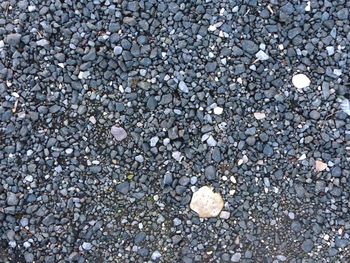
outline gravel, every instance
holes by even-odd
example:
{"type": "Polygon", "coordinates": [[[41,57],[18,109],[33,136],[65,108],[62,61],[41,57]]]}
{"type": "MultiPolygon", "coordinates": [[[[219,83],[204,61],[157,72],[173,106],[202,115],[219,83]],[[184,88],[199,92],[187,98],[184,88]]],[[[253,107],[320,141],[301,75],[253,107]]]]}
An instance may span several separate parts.
{"type": "Polygon", "coordinates": [[[349,242],[350,123],[349,62],[350,46],[349,1],[259,1],[255,0],[205,1],[136,1],[130,0],[54,1],[0,0],[0,262],[315,262],[347,262],[350,257],[349,242]],[[206,185],[222,197],[224,204],[220,213],[209,219],[201,218],[190,206],[193,194],[206,185]]]}

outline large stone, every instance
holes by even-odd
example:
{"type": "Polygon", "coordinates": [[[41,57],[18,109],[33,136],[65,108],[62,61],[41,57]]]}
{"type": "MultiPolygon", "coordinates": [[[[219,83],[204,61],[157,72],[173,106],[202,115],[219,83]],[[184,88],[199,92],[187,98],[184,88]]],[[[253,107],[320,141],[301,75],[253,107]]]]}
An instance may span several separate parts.
{"type": "Polygon", "coordinates": [[[302,89],[307,87],[310,86],[311,81],[310,80],[306,75],[302,74],[297,74],[293,76],[292,81],[293,85],[298,89],[302,89]]]}
{"type": "Polygon", "coordinates": [[[121,141],[125,139],[127,137],[127,133],[126,132],[122,127],[112,126],[111,131],[111,133],[113,136],[117,141],[121,141]]]}
{"type": "Polygon", "coordinates": [[[214,217],[218,216],[223,208],[224,204],[224,202],[220,194],[218,193],[214,193],[211,188],[207,186],[202,186],[198,191],[193,194],[192,199],[190,204],[190,208],[194,211],[202,218],[207,218],[214,217]]]}

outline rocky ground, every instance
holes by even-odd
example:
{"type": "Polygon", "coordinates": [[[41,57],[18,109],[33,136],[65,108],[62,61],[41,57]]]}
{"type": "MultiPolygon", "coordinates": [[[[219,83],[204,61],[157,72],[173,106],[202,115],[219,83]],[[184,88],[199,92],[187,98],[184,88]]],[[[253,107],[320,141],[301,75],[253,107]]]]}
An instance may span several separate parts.
{"type": "Polygon", "coordinates": [[[0,8],[0,262],[257,262],[350,262],[350,206],[350,165],[349,161],[350,139],[349,67],[350,63],[350,1],[344,0],[240,0],[127,1],[116,0],[1,0],[0,8]],[[209,212],[210,218],[200,218],[190,205],[192,194],[204,185],[212,188],[220,205],[225,204],[221,213],[209,212]]]}

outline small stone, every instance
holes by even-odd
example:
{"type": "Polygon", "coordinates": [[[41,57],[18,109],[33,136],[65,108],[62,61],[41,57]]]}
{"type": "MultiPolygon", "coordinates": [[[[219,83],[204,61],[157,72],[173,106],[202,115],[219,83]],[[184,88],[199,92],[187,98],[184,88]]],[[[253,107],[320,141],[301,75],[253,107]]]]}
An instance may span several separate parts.
{"type": "Polygon", "coordinates": [[[265,113],[257,112],[255,112],[254,115],[254,117],[258,120],[264,119],[266,117],[265,113]]]}
{"type": "Polygon", "coordinates": [[[240,262],[241,257],[241,253],[236,252],[238,253],[233,254],[231,258],[231,261],[234,262],[240,262]]]}
{"type": "Polygon", "coordinates": [[[35,11],[36,10],[36,6],[31,6],[33,5],[29,6],[28,7],[28,11],[31,12],[35,11]]]}
{"type": "Polygon", "coordinates": [[[163,182],[164,186],[167,186],[172,184],[173,180],[172,174],[169,172],[168,172],[164,175],[163,182]]]}
{"type": "Polygon", "coordinates": [[[214,139],[212,135],[210,135],[206,141],[209,146],[211,147],[215,147],[217,144],[216,140],[214,139]]]}
{"type": "Polygon", "coordinates": [[[293,85],[298,89],[302,89],[307,87],[310,86],[311,81],[310,80],[306,75],[302,74],[297,74],[293,76],[292,81],[293,85]]]}
{"type": "Polygon", "coordinates": [[[157,136],[153,137],[150,139],[150,146],[152,147],[156,146],[157,142],[159,141],[159,137],[157,136]]]}
{"type": "Polygon", "coordinates": [[[117,56],[121,54],[122,54],[123,48],[121,46],[117,46],[115,47],[114,47],[113,51],[116,56],[117,56]]]}
{"type": "Polygon", "coordinates": [[[92,246],[92,244],[88,242],[83,242],[82,247],[83,249],[89,251],[87,250],[91,250],[92,246]]]}
{"type": "Polygon", "coordinates": [[[143,163],[144,161],[144,157],[141,155],[137,155],[136,157],[135,155],[135,160],[140,163],[143,163]]]}
{"type": "Polygon", "coordinates": [[[35,43],[39,46],[43,46],[42,47],[49,45],[49,41],[45,39],[42,39],[38,41],[35,43]]]}
{"type": "Polygon", "coordinates": [[[126,132],[122,127],[112,126],[111,131],[111,132],[113,136],[117,141],[121,141],[125,139],[127,137],[127,133],[126,132]]]}
{"type": "Polygon", "coordinates": [[[187,93],[189,92],[189,90],[187,86],[184,81],[180,81],[179,84],[179,88],[182,92],[187,93]]]}
{"type": "Polygon", "coordinates": [[[302,243],[302,247],[301,245],[303,251],[306,253],[312,252],[311,251],[313,248],[313,243],[311,239],[307,239],[302,243]]]}
{"type": "Polygon", "coordinates": [[[337,17],[341,20],[348,20],[349,16],[349,9],[345,7],[345,8],[342,9],[337,12],[337,17]]]}
{"type": "Polygon", "coordinates": [[[174,218],[173,222],[174,224],[174,226],[178,226],[181,225],[182,222],[181,221],[179,218],[174,218]]]}
{"type": "Polygon", "coordinates": [[[5,42],[11,46],[17,46],[20,42],[21,36],[22,35],[17,33],[14,33],[7,35],[5,39],[5,42]]]}
{"type": "Polygon", "coordinates": [[[208,62],[205,66],[205,68],[206,72],[211,73],[215,72],[217,65],[217,63],[215,62],[208,62]]]}
{"type": "Polygon", "coordinates": [[[94,116],[90,116],[92,117],[89,117],[89,121],[93,124],[96,124],[96,118],[94,116]]]}
{"type": "Polygon", "coordinates": [[[334,69],[333,72],[333,74],[337,76],[341,76],[342,74],[342,70],[340,69],[334,69]]]}
{"type": "Polygon", "coordinates": [[[8,205],[11,206],[15,206],[17,205],[19,201],[16,195],[17,194],[15,194],[11,192],[7,192],[7,198],[6,200],[8,205]]]}
{"type": "Polygon", "coordinates": [[[328,167],[327,164],[321,161],[316,160],[315,163],[315,169],[318,173],[319,172],[323,171],[328,167]]]}
{"type": "Polygon", "coordinates": [[[269,55],[264,52],[265,51],[259,50],[255,55],[257,59],[258,59],[262,61],[268,60],[269,59],[269,55]]]}
{"type": "Polygon", "coordinates": [[[222,219],[228,219],[230,216],[230,212],[226,211],[221,211],[220,215],[218,216],[222,219]]]}
{"type": "Polygon", "coordinates": [[[315,120],[318,120],[320,117],[320,113],[318,111],[314,110],[312,110],[309,115],[310,117],[311,118],[315,120]]]}
{"type": "Polygon", "coordinates": [[[176,161],[181,162],[183,158],[182,154],[180,153],[182,152],[176,151],[172,153],[172,156],[176,161]]]}
{"type": "Polygon", "coordinates": [[[24,258],[27,263],[31,263],[34,262],[34,255],[32,253],[26,252],[24,254],[24,258]]]}
{"type": "Polygon", "coordinates": [[[34,179],[32,175],[27,175],[24,179],[25,182],[29,182],[29,183],[33,182],[34,179]]]}
{"type": "Polygon", "coordinates": [[[215,180],[216,178],[217,172],[216,168],[212,165],[210,165],[206,167],[204,173],[205,177],[209,180],[215,180]]]}
{"type": "Polygon", "coordinates": [[[169,139],[174,140],[178,138],[178,130],[177,126],[175,126],[171,128],[168,130],[168,135],[169,139]]]}
{"type": "Polygon", "coordinates": [[[254,41],[248,40],[243,40],[242,43],[242,49],[248,53],[252,55],[258,52],[259,48],[258,45],[253,42],[254,41]]]}
{"type": "Polygon", "coordinates": [[[219,107],[215,107],[213,111],[214,111],[214,114],[219,115],[221,115],[223,112],[223,108],[219,107]]]}
{"type": "Polygon", "coordinates": [[[116,190],[121,193],[123,194],[127,194],[129,192],[130,186],[129,182],[123,182],[121,183],[116,186],[116,190]]]}
{"type": "Polygon", "coordinates": [[[90,76],[90,72],[88,71],[80,71],[78,77],[80,79],[86,79],[90,76]]]}
{"type": "Polygon", "coordinates": [[[161,256],[160,252],[158,251],[154,251],[151,256],[151,259],[154,261],[158,260],[161,256]]]}
{"type": "Polygon", "coordinates": [[[195,211],[199,216],[199,217],[204,218],[214,217],[218,216],[222,209],[223,209],[224,203],[223,199],[219,193],[214,193],[211,188],[207,186],[202,186],[198,191],[193,194],[192,199],[190,205],[191,210],[195,211]]]}
{"type": "Polygon", "coordinates": [[[271,146],[267,144],[266,144],[263,149],[263,152],[266,156],[271,157],[273,154],[273,150],[271,146]]]}
{"type": "Polygon", "coordinates": [[[327,52],[329,56],[332,56],[335,52],[335,50],[333,46],[330,46],[326,47],[327,52]]]}

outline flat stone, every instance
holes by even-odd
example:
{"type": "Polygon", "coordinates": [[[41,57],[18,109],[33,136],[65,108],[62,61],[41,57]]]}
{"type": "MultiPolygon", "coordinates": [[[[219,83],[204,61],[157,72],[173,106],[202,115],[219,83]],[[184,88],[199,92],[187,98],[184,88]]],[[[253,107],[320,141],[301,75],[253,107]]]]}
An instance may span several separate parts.
{"type": "Polygon", "coordinates": [[[190,205],[190,209],[196,212],[199,216],[199,217],[204,218],[217,217],[220,213],[223,208],[224,204],[224,202],[220,194],[216,193],[213,192],[211,188],[207,186],[202,186],[198,191],[193,194],[192,199],[190,205]]]}

